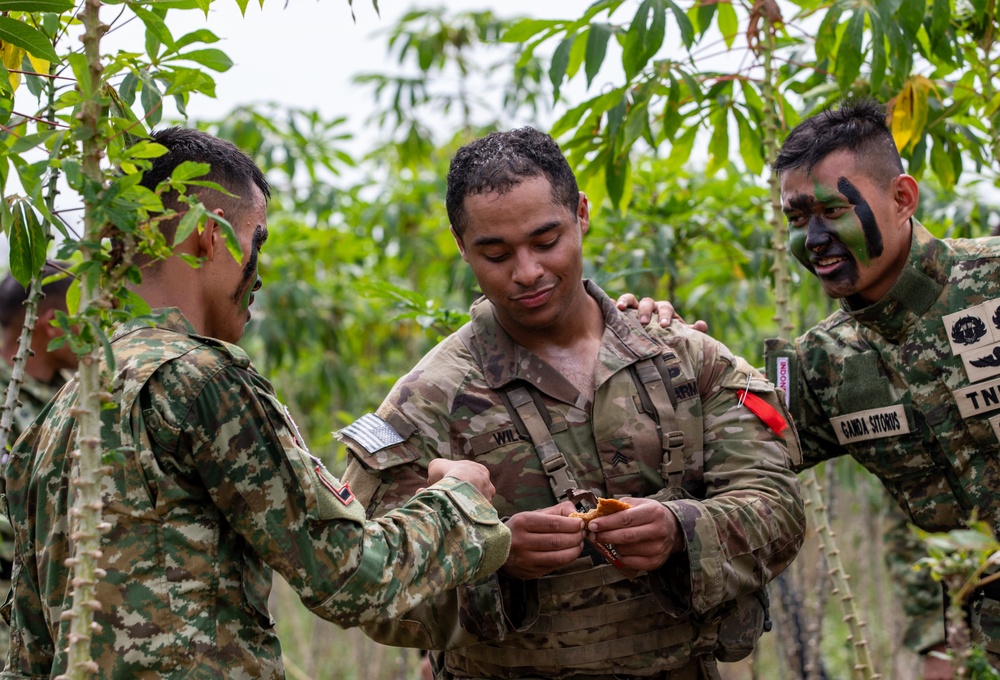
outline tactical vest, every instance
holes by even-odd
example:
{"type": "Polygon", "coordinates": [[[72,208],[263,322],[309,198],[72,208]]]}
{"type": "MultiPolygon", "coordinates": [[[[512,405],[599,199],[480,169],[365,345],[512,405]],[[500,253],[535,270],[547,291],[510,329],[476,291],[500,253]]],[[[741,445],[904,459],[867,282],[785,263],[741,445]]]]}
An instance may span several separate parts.
{"type": "MultiPolygon", "coordinates": [[[[538,613],[528,625],[517,631],[522,638],[502,644],[481,643],[445,653],[446,672],[461,677],[520,677],[527,668],[554,678],[567,673],[646,675],[688,667],[697,662],[714,668],[714,659],[733,661],[748,656],[766,625],[768,630],[766,589],[737,599],[699,617],[689,615],[676,618],[667,613],[661,603],[670,600],[661,571],[641,574],[635,582],[597,556],[584,556],[557,573],[521,585],[537,591],[538,613]]],[[[656,424],[663,452],[660,470],[665,486],[652,497],[661,501],[690,496],[680,485],[685,471],[685,455],[703,466],[703,426],[700,418],[677,418],[677,400],[670,372],[679,370],[680,360],[668,354],[669,366],[662,356],[641,360],[628,368],[642,409],[656,424]]],[[[549,429],[553,422],[536,387],[517,380],[496,391],[519,433],[532,442],[558,501],[562,501],[577,484],[549,429]]],[[[480,367],[483,361],[475,342],[471,323],[464,325],[457,334],[480,367]]]]}

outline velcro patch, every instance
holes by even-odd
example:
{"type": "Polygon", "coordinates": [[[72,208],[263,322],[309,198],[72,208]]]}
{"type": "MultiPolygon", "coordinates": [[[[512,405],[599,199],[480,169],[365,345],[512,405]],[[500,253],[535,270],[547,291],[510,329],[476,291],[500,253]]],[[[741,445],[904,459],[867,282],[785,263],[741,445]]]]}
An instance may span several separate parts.
{"type": "Polygon", "coordinates": [[[402,443],[404,439],[388,422],[373,413],[368,413],[338,432],[339,435],[346,436],[352,439],[370,453],[375,453],[380,450],[402,443]]]}
{"type": "Polygon", "coordinates": [[[323,473],[326,470],[318,465],[315,470],[320,481],[326,488],[346,506],[353,502],[355,497],[350,488],[348,483],[344,483],[339,487],[332,484],[323,473]]]}
{"type": "Polygon", "coordinates": [[[901,403],[897,405],[860,411],[829,419],[841,446],[871,440],[899,436],[910,432],[908,421],[905,408],[901,403]]]}

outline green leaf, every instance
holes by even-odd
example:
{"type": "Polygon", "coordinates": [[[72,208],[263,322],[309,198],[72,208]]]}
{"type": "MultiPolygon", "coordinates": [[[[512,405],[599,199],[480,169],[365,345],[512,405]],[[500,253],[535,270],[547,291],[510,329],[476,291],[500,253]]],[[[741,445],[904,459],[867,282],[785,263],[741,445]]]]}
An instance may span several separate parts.
{"type": "Polygon", "coordinates": [[[709,158],[706,168],[706,174],[710,176],[714,174],[729,162],[729,138],[727,108],[718,108],[710,117],[713,123],[713,133],[709,141],[709,158]]]}
{"type": "Polygon", "coordinates": [[[58,14],[72,10],[75,6],[74,0],[0,0],[0,12],[20,11],[29,12],[50,12],[58,14]]]}
{"type": "Polygon", "coordinates": [[[93,95],[93,88],[88,64],[85,55],[79,52],[69,54],[66,58],[69,62],[77,82],[77,86],[82,97],[89,98],[93,95]]]}
{"type": "Polygon", "coordinates": [[[756,127],[751,125],[744,115],[737,109],[732,110],[737,122],[739,137],[739,144],[741,157],[749,172],[755,175],[762,175],[764,168],[763,143],[756,127]]]}
{"type": "Polygon", "coordinates": [[[951,18],[951,10],[949,0],[933,0],[931,15],[929,22],[925,22],[930,44],[932,50],[936,49],[947,29],[951,18]]]}
{"type": "Polygon", "coordinates": [[[690,156],[697,132],[697,126],[693,125],[683,132],[679,139],[673,140],[670,154],[668,158],[668,165],[674,167],[680,167],[687,163],[690,156]]]}
{"type": "Polygon", "coordinates": [[[60,61],[60,57],[56,53],[49,38],[39,30],[23,22],[4,16],[0,16],[0,38],[3,42],[12,44],[25,50],[33,56],[53,62],[60,61]]]}
{"type": "Polygon", "coordinates": [[[181,183],[198,177],[202,177],[210,172],[211,168],[209,163],[189,161],[184,161],[175,168],[171,175],[171,183],[181,183]]]}
{"type": "Polygon", "coordinates": [[[903,0],[903,4],[899,6],[899,11],[896,12],[896,20],[906,36],[911,42],[916,39],[917,33],[920,29],[920,25],[924,19],[924,15],[927,10],[927,0],[903,0]]]}
{"type": "Polygon", "coordinates": [[[176,57],[193,61],[213,70],[220,72],[224,72],[230,69],[234,64],[225,53],[218,49],[208,48],[209,49],[195,50],[181,54],[176,57]]]}
{"type": "Polygon", "coordinates": [[[587,41],[585,64],[585,70],[588,88],[598,72],[606,55],[608,42],[613,32],[613,28],[609,24],[601,23],[596,23],[591,25],[587,41]]]}
{"type": "Polygon", "coordinates": [[[9,237],[10,241],[10,273],[26,288],[33,277],[41,268],[45,262],[46,249],[48,244],[43,229],[30,205],[25,201],[18,201],[13,207],[13,222],[11,226],[9,237]]]}
{"type": "Polygon", "coordinates": [[[173,50],[176,46],[172,36],[162,17],[155,13],[142,7],[135,3],[129,3],[129,6],[146,27],[148,34],[152,36],[161,43],[167,46],[173,50]]]}
{"type": "Polygon", "coordinates": [[[956,177],[951,157],[944,139],[934,135],[930,158],[930,164],[933,171],[941,183],[942,188],[947,191],[952,190],[955,184],[956,177]]]}
{"type": "Polygon", "coordinates": [[[872,57],[870,77],[870,85],[873,92],[878,92],[886,74],[886,61],[885,38],[883,32],[879,29],[877,31],[873,24],[871,39],[872,51],[872,57]]]}
{"type": "MultiPolygon", "coordinates": [[[[248,4],[248,0],[235,0],[240,10],[242,15],[245,16],[246,8],[248,4]]],[[[353,9],[352,11],[352,18],[353,16],[353,9]]]]}
{"type": "Polygon", "coordinates": [[[692,4],[687,13],[688,16],[697,35],[703,36],[705,32],[710,26],[716,11],[716,2],[703,2],[699,0],[692,4]]]}
{"type": "Polygon", "coordinates": [[[9,147],[9,152],[15,154],[21,154],[42,145],[58,131],[55,130],[47,130],[42,132],[23,136],[15,140],[9,147]]]}
{"type": "Polygon", "coordinates": [[[530,19],[524,19],[514,23],[514,24],[505,30],[500,38],[500,42],[515,43],[524,43],[539,33],[547,29],[562,25],[563,22],[556,20],[530,19]]]}
{"type": "Polygon", "coordinates": [[[167,153],[167,148],[150,140],[141,140],[127,149],[125,156],[128,158],[141,158],[146,159],[159,157],[167,153]]]}
{"type": "Polygon", "coordinates": [[[835,66],[835,72],[838,84],[842,90],[849,90],[853,85],[854,81],[858,78],[864,55],[862,48],[865,12],[858,8],[849,21],[838,48],[835,66]]]}
{"type": "Polygon", "coordinates": [[[690,49],[693,44],[694,38],[694,31],[690,20],[681,8],[672,0],[666,0],[667,4],[673,13],[680,29],[683,44],[686,48],[690,49]]]}
{"type": "Polygon", "coordinates": [[[613,156],[609,157],[609,161],[605,170],[608,195],[614,207],[620,209],[626,194],[626,188],[630,183],[631,169],[631,165],[627,154],[617,157],[617,161],[613,156]]]}
{"type": "Polygon", "coordinates": [[[194,205],[191,205],[187,211],[181,218],[177,226],[172,246],[176,246],[184,241],[195,229],[203,219],[207,213],[206,207],[199,202],[194,205]]]}
{"type": "Polygon", "coordinates": [[[715,5],[718,9],[718,27],[723,37],[728,48],[731,48],[739,29],[737,15],[735,10],[730,2],[720,2],[715,5]]]}
{"type": "Polygon", "coordinates": [[[645,50],[646,36],[648,32],[647,21],[653,0],[644,0],[640,5],[624,38],[622,63],[625,71],[626,80],[630,80],[646,65],[645,50]]]}
{"type": "Polygon", "coordinates": [[[837,32],[837,28],[842,11],[842,5],[836,2],[827,12],[820,24],[817,34],[815,48],[817,62],[824,60],[831,54],[836,42],[837,32]]]}
{"type": "MultiPolygon", "coordinates": [[[[176,47],[178,50],[197,42],[208,44],[218,42],[219,38],[211,31],[207,29],[199,29],[186,34],[175,41],[176,47]]],[[[206,0],[207,3],[212,0],[206,0]]]]}
{"type": "Polygon", "coordinates": [[[576,36],[574,35],[566,38],[558,45],[553,55],[549,70],[549,77],[554,89],[554,100],[558,101],[560,88],[565,75],[569,60],[569,53],[576,36]]]}

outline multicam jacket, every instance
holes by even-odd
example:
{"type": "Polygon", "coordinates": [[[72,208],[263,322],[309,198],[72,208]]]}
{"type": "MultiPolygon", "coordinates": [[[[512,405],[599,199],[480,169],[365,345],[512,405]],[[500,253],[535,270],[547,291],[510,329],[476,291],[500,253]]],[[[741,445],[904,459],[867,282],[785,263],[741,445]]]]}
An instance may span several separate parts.
{"type": "MultiPolygon", "coordinates": [[[[851,455],[880,479],[914,524],[930,532],[961,528],[974,509],[996,532],[1000,518],[1000,324],[1000,239],[938,240],[914,220],[912,243],[907,265],[886,297],[876,304],[855,310],[846,305],[795,341],[794,348],[769,340],[768,374],[793,397],[791,405],[801,437],[805,467],[841,455],[851,455]]],[[[1000,653],[1000,602],[988,598],[979,601],[973,614],[974,624],[982,618],[989,652],[1000,653]]]]}
{"type": "Polygon", "coordinates": [[[716,341],[679,324],[642,330],[623,316],[600,288],[588,282],[588,292],[599,301],[605,317],[605,331],[594,374],[595,396],[590,402],[548,364],[515,343],[496,322],[489,301],[481,300],[472,307],[472,327],[485,373],[457,334],[445,339],[396,385],[376,413],[400,435],[401,443],[382,448],[364,446],[341,431],[354,459],[346,476],[360,497],[370,498],[369,513],[377,515],[402,504],[421,484],[430,458],[470,458],[488,466],[497,492],[492,502],[503,517],[557,504],[533,444],[520,435],[501,399],[501,386],[518,379],[536,386],[553,423],[549,429],[579,485],[601,496],[657,497],[675,514],[684,533],[687,550],[674,556],[657,572],[630,582],[608,565],[596,566],[586,555],[565,570],[571,574],[524,582],[497,574],[401,617],[391,624],[365,627],[372,638],[391,643],[445,650],[446,672],[461,677],[564,677],[579,672],[647,675],[690,665],[696,646],[713,644],[701,636],[697,621],[725,604],[760,588],[784,569],[797,552],[803,537],[804,517],[796,479],[788,467],[789,451],[798,452],[792,429],[780,438],[739,401],[738,390],[747,389],[782,413],[786,413],[772,385],[716,341]],[[685,468],[680,488],[669,489],[660,473],[663,451],[654,420],[641,409],[629,366],[661,354],[674,380],[679,425],[700,445],[685,448],[685,468]],[[651,649],[668,629],[674,642],[651,649]]]}
{"type": "MultiPolygon", "coordinates": [[[[18,404],[14,409],[11,428],[6,448],[0,455],[0,460],[5,460],[10,449],[24,430],[26,430],[67,379],[62,372],[57,372],[51,383],[43,383],[25,373],[18,395],[18,404]]],[[[10,576],[12,568],[14,552],[14,532],[6,516],[0,513],[0,594],[6,596],[10,589],[10,576]]],[[[12,378],[12,367],[0,359],[0,395],[8,386],[12,378]]],[[[6,623],[0,620],[0,657],[6,658],[9,642],[9,629],[6,623]]],[[[0,492],[2,492],[2,479],[0,479],[0,492]]]]}
{"type": "MultiPolygon", "coordinates": [[[[133,321],[116,331],[112,345],[116,362],[113,389],[115,409],[103,411],[103,436],[111,445],[111,471],[102,481],[104,520],[112,526],[102,539],[100,566],[108,575],[96,585],[101,631],[94,634],[91,649],[103,678],[283,678],[281,652],[267,605],[274,567],[283,575],[310,610],[345,627],[397,615],[431,595],[498,568],[505,559],[510,536],[484,498],[467,483],[448,478],[378,522],[365,522],[363,509],[350,492],[307,451],[283,406],[240,348],[196,335],[178,310],[170,310],[156,327],[133,321]]],[[[3,679],[46,677],[65,672],[68,623],[59,617],[71,604],[70,573],[63,563],[73,550],[67,523],[75,420],[69,415],[78,395],[75,380],[59,393],[15,448],[6,469],[7,503],[16,532],[11,649],[3,679]]]]}

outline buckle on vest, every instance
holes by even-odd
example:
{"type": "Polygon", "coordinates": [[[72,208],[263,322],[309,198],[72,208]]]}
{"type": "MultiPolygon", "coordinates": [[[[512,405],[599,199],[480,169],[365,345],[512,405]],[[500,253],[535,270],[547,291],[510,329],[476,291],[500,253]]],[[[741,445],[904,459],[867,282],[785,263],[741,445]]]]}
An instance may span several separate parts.
{"type": "Polygon", "coordinates": [[[665,434],[664,441],[668,449],[677,449],[683,447],[685,439],[684,432],[680,431],[672,431],[665,434]]]}
{"type": "Polygon", "coordinates": [[[576,482],[570,474],[564,459],[560,460],[555,460],[543,462],[551,486],[557,500],[561,501],[566,498],[570,490],[577,488],[576,482]],[[550,467],[549,462],[555,463],[550,467]]]}

